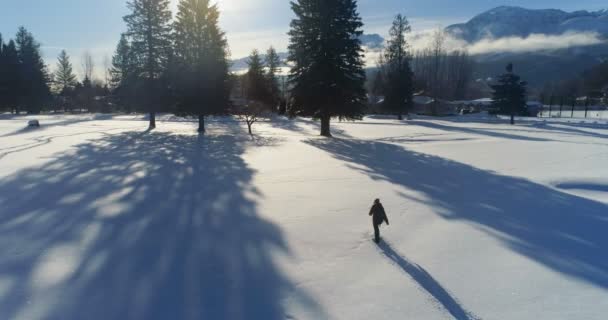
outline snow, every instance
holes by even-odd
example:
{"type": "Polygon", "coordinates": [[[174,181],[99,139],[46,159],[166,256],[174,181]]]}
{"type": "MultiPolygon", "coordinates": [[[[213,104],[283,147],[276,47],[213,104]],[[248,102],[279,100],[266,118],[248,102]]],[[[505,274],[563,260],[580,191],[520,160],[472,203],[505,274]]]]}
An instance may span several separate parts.
{"type": "Polygon", "coordinates": [[[42,128],[25,128],[30,117],[2,115],[0,119],[0,319],[479,319],[604,319],[608,309],[608,122],[596,119],[522,119],[513,127],[504,119],[473,116],[435,119],[421,116],[409,121],[398,121],[385,117],[368,117],[360,122],[334,123],[334,139],[317,137],[319,124],[306,118],[292,121],[280,118],[254,125],[255,138],[248,138],[245,125],[229,118],[213,119],[206,137],[195,135],[196,122],[162,115],[157,130],[148,133],[144,115],[108,116],[99,115],[37,116],[42,128]],[[373,231],[367,214],[374,198],[381,197],[392,225],[381,228],[385,242],[378,246],[371,241],[373,231]]]}

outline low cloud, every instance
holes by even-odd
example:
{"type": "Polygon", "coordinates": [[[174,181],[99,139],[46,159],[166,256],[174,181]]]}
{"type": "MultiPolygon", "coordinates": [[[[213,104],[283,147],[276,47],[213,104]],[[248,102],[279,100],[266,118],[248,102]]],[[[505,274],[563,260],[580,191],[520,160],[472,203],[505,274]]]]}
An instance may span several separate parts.
{"type": "Polygon", "coordinates": [[[533,34],[525,38],[519,37],[510,37],[498,39],[485,39],[472,44],[468,46],[468,51],[472,54],[499,53],[503,52],[510,53],[520,53],[533,52],[545,50],[553,50],[564,49],[574,47],[587,46],[600,44],[604,42],[599,34],[594,32],[584,32],[582,33],[570,32],[558,35],[533,34]]]}
{"type": "MultiPolygon", "coordinates": [[[[560,35],[532,34],[527,37],[506,37],[497,39],[491,38],[484,39],[474,43],[470,43],[450,35],[446,35],[444,45],[445,48],[450,51],[457,50],[467,50],[470,54],[509,53],[525,53],[549,50],[565,49],[569,48],[595,45],[605,43],[600,34],[595,32],[574,32],[570,31],[560,35]]],[[[413,35],[410,40],[410,44],[414,50],[424,49],[430,47],[433,38],[434,30],[427,30],[413,35]]]]}

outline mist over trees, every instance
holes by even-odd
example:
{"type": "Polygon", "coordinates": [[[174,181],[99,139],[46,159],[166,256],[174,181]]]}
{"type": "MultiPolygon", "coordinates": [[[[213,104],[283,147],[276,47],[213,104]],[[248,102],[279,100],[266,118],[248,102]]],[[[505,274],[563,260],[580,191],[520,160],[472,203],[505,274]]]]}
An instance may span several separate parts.
{"type": "Polygon", "coordinates": [[[416,90],[423,91],[426,95],[436,98],[448,100],[463,100],[469,98],[469,86],[473,80],[474,62],[470,55],[465,51],[448,51],[445,47],[445,34],[443,30],[435,30],[430,45],[426,48],[414,52],[412,62],[412,68],[415,75],[416,83],[416,90]]]}

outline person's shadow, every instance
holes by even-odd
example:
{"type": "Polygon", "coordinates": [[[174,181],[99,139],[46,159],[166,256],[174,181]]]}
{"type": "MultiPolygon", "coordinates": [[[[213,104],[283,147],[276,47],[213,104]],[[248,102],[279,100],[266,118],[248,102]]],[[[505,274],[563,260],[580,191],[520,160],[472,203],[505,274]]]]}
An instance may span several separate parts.
{"type": "Polygon", "coordinates": [[[438,282],[423,268],[419,265],[409,261],[404,257],[401,256],[396,252],[392,248],[388,243],[382,240],[378,245],[386,257],[387,257],[398,266],[416,282],[421,287],[431,295],[433,299],[437,301],[444,308],[457,320],[466,320],[479,319],[470,312],[464,309],[456,299],[438,282]]]}

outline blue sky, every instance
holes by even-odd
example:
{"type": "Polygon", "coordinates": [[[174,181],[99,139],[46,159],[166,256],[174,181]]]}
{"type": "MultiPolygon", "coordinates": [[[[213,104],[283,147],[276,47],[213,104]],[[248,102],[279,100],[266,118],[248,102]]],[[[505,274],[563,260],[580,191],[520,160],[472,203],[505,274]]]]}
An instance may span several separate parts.
{"type": "MultiPolygon", "coordinates": [[[[59,51],[65,48],[74,59],[78,69],[78,59],[85,50],[90,51],[94,56],[99,69],[105,56],[111,56],[120,34],[126,29],[121,17],[127,14],[126,0],[1,0],[0,32],[5,39],[13,36],[18,26],[26,26],[43,46],[43,52],[47,61],[53,62],[59,51]]],[[[604,0],[523,0],[459,0],[359,0],[360,12],[366,24],[365,31],[369,33],[385,33],[393,15],[399,12],[405,14],[411,21],[415,30],[423,30],[465,21],[477,14],[500,5],[512,5],[530,8],[556,8],[570,11],[583,9],[592,10],[608,8],[608,3],[604,0]]],[[[264,48],[273,45],[280,50],[285,49],[288,40],[286,35],[292,15],[288,0],[217,0],[222,10],[221,24],[228,35],[233,59],[244,56],[255,47],[264,48]]]]}

